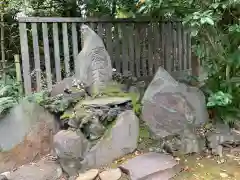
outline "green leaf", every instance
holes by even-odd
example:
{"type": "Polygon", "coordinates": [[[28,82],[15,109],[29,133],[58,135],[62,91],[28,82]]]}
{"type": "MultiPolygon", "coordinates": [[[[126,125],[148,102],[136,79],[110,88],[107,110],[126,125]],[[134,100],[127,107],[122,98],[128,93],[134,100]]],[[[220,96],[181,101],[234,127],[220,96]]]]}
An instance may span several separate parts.
{"type": "Polygon", "coordinates": [[[214,25],[214,23],[213,19],[209,18],[210,17],[205,17],[205,22],[211,25],[214,25]]]}

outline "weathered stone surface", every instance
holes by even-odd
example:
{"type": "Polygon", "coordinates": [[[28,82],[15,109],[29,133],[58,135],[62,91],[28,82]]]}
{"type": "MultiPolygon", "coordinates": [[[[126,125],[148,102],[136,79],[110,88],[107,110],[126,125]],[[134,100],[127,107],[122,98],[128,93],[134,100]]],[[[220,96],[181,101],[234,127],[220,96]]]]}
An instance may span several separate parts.
{"type": "Polygon", "coordinates": [[[74,87],[72,87],[73,85],[74,80],[76,80],[77,79],[73,76],[71,77],[65,78],[61,81],[55,84],[52,89],[51,92],[51,96],[56,96],[62,94],[64,98],[69,99],[77,99],[85,96],[85,92],[84,90],[80,90],[74,87]],[[63,91],[66,89],[66,88],[72,91],[71,92],[70,94],[69,94],[63,91]]]}
{"type": "Polygon", "coordinates": [[[64,89],[68,87],[68,88],[72,87],[72,83],[74,79],[74,77],[67,77],[69,78],[65,78],[61,81],[56,83],[53,87],[51,91],[51,96],[55,96],[60,94],[64,94],[64,89]]]}
{"type": "Polygon", "coordinates": [[[7,172],[1,173],[0,176],[4,177],[4,175],[6,179],[9,179],[10,177],[10,172],[8,170],[7,172]]]}
{"type": "Polygon", "coordinates": [[[121,166],[122,169],[128,170],[131,178],[131,180],[137,180],[141,179],[148,180],[168,180],[174,176],[180,171],[179,167],[175,160],[174,161],[173,157],[165,154],[151,152],[141,155],[129,160],[122,165],[121,166]]]}
{"type": "Polygon", "coordinates": [[[121,178],[122,174],[121,170],[118,168],[116,169],[112,169],[106,170],[100,173],[99,176],[101,180],[119,180],[121,178]]]}
{"type": "Polygon", "coordinates": [[[202,152],[206,147],[205,146],[205,138],[203,138],[196,134],[196,132],[194,132],[194,128],[191,128],[190,124],[189,126],[186,126],[184,130],[182,132],[180,137],[181,139],[181,149],[180,147],[181,154],[185,154],[198,153],[202,152]]]}
{"type": "Polygon", "coordinates": [[[1,146],[5,152],[0,153],[0,172],[10,171],[11,169],[36,160],[40,157],[50,153],[52,149],[52,144],[53,136],[58,129],[58,127],[54,118],[51,114],[38,105],[24,100],[18,106],[14,108],[6,118],[0,121],[0,142],[1,146]]]}
{"type": "Polygon", "coordinates": [[[137,147],[138,138],[139,130],[139,120],[135,115],[133,111],[129,110],[127,110],[118,115],[116,122],[111,129],[109,129],[99,142],[94,146],[92,148],[86,155],[85,159],[84,159],[86,167],[93,168],[94,168],[107,164],[111,163],[113,160],[123,156],[134,151],[137,147]]]}
{"type": "Polygon", "coordinates": [[[97,169],[93,169],[89,170],[84,173],[80,173],[77,179],[75,180],[93,180],[98,176],[99,170],[97,169]]]}
{"type": "Polygon", "coordinates": [[[0,175],[0,180],[10,180],[4,175],[0,175]]]}
{"type": "Polygon", "coordinates": [[[44,160],[40,160],[39,162],[26,165],[20,167],[20,168],[13,172],[11,172],[10,177],[9,179],[14,180],[48,180],[46,179],[53,180],[58,180],[62,175],[62,170],[60,166],[57,163],[49,161],[44,160]]]}
{"type": "MultiPolygon", "coordinates": [[[[31,128],[35,128],[38,129],[39,124],[43,122],[45,122],[50,126],[49,128],[54,130],[56,133],[56,127],[57,127],[55,123],[54,117],[43,108],[36,104],[30,103],[25,100],[20,103],[20,104],[13,108],[8,116],[0,121],[0,146],[2,150],[6,151],[11,149],[18,144],[23,141],[24,137],[30,132],[31,128]]],[[[31,132],[34,133],[36,132],[31,132]]]]}
{"type": "Polygon", "coordinates": [[[209,148],[212,150],[212,153],[221,156],[223,156],[223,146],[231,147],[232,146],[236,146],[240,145],[240,134],[230,130],[230,129],[228,126],[228,125],[218,123],[218,124],[215,125],[215,130],[207,134],[207,139],[209,148]]]}
{"type": "Polygon", "coordinates": [[[101,106],[118,105],[123,104],[129,102],[131,102],[131,98],[129,97],[105,97],[101,98],[97,98],[92,100],[85,100],[81,101],[80,105],[91,106],[101,106]]]}
{"type": "Polygon", "coordinates": [[[78,54],[77,59],[77,65],[78,69],[75,75],[77,79],[84,83],[85,84],[90,87],[92,87],[92,91],[97,93],[101,90],[100,89],[105,87],[106,83],[110,81],[112,78],[112,69],[110,57],[108,53],[105,48],[104,44],[101,38],[90,28],[86,25],[82,25],[81,28],[82,35],[83,41],[83,46],[82,51],[78,54]]]}
{"type": "Polygon", "coordinates": [[[55,151],[57,155],[60,159],[59,160],[63,170],[71,176],[78,174],[78,172],[82,167],[81,161],[82,161],[85,154],[89,149],[90,148],[90,144],[81,132],[77,132],[69,130],[63,130],[59,132],[54,136],[54,145],[55,151]]]}
{"type": "Polygon", "coordinates": [[[143,113],[143,120],[146,121],[150,128],[154,133],[156,135],[161,138],[171,135],[179,134],[184,128],[187,123],[195,125],[199,125],[207,121],[207,112],[205,104],[205,98],[202,92],[198,89],[194,87],[189,87],[183,84],[179,83],[169,75],[169,73],[160,67],[157,72],[154,78],[148,87],[146,91],[142,100],[143,106],[142,115],[143,113]]]}

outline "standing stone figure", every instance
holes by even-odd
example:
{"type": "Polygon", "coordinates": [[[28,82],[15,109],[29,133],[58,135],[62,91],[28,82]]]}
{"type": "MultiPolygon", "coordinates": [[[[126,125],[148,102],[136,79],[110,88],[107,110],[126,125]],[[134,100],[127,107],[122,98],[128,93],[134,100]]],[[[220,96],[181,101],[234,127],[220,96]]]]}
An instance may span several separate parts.
{"type": "Polygon", "coordinates": [[[77,71],[75,75],[76,78],[91,89],[91,93],[99,93],[106,85],[112,78],[112,71],[111,60],[109,55],[105,48],[104,44],[101,38],[90,28],[86,25],[83,24],[81,27],[81,30],[83,42],[83,46],[82,51],[78,54],[77,59],[77,71]]]}

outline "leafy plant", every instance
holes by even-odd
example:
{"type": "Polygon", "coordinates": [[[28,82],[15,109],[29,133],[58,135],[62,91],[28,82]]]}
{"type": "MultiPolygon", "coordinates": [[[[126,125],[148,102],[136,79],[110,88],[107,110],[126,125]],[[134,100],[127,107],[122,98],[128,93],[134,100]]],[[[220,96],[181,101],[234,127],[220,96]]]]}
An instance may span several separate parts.
{"type": "Polygon", "coordinates": [[[6,78],[6,83],[5,80],[0,80],[0,116],[2,117],[7,113],[8,113],[11,108],[16,105],[21,97],[21,95],[19,92],[19,83],[16,83],[16,81],[8,76],[6,78]]]}
{"type": "Polygon", "coordinates": [[[31,102],[34,102],[47,109],[51,112],[56,114],[61,113],[68,109],[70,106],[75,104],[76,102],[75,100],[68,98],[64,98],[63,94],[62,96],[61,94],[53,97],[51,97],[49,92],[47,91],[43,91],[41,92],[35,93],[25,98],[31,102]]]}

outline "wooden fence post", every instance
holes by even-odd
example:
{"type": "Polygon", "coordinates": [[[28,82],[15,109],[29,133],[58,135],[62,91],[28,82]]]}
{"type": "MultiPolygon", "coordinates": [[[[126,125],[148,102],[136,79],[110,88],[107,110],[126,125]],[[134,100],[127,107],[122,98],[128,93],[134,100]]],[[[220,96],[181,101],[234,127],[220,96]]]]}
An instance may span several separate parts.
{"type": "Polygon", "coordinates": [[[14,57],[15,66],[16,74],[16,78],[18,83],[20,84],[19,91],[21,95],[23,94],[22,79],[21,69],[20,64],[20,59],[18,54],[15,54],[14,57]]]}

